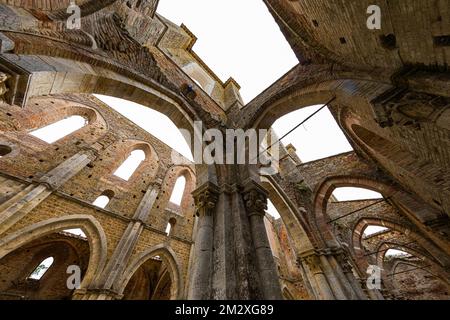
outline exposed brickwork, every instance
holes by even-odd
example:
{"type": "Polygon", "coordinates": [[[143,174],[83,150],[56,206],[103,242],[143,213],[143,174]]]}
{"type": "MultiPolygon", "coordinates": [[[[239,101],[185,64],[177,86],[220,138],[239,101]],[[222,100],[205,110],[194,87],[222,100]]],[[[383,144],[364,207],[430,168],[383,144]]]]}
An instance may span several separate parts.
{"type": "Polygon", "coordinates": [[[65,25],[67,1],[0,0],[0,299],[9,299],[325,299],[448,299],[450,255],[450,168],[448,47],[443,39],[450,34],[450,15],[445,1],[417,1],[380,3],[383,14],[383,30],[368,30],[366,25],[368,1],[349,0],[331,1],[264,1],[301,62],[244,107],[237,83],[232,78],[224,84],[193,50],[197,38],[185,25],[179,26],[156,14],[157,0],[78,1],[83,13],[81,30],[67,30],[65,25]],[[206,128],[269,128],[279,118],[302,107],[329,102],[329,109],[355,151],[302,164],[292,146],[283,148],[278,174],[258,180],[250,166],[173,164],[171,148],[96,99],[93,94],[109,95],[142,104],[168,116],[178,128],[192,131],[192,121],[201,120],[206,128]],[[76,114],[88,121],[84,127],[51,144],[31,136],[29,132],[76,114]],[[380,192],[385,199],[338,202],[331,194],[338,187],[358,187],[380,192]],[[127,182],[113,173],[136,150],[143,150],[145,158],[127,182]],[[82,268],[81,287],[70,291],[65,285],[65,269],[72,263],[82,268]],[[46,256],[55,256],[55,263],[40,281],[28,281],[27,276],[46,256]],[[369,264],[382,268],[382,290],[368,290],[365,285],[369,264]],[[169,202],[176,180],[184,176],[186,185],[180,206],[169,202]],[[265,218],[265,198],[271,199],[282,219],[265,218]],[[91,204],[102,194],[111,198],[104,210],[91,204]],[[81,227],[87,239],[67,235],[64,230],[81,227]],[[368,226],[386,227],[385,231],[369,236],[363,235],[368,226]],[[385,254],[390,249],[406,251],[409,257],[390,257],[385,254]],[[169,223],[173,226],[169,236],[165,231],[169,223]]]}
{"type": "MultiPolygon", "coordinates": [[[[161,181],[161,190],[156,202],[148,216],[147,225],[138,242],[131,259],[150,248],[168,241],[165,230],[170,218],[176,217],[176,225],[170,236],[174,238],[167,244],[174,250],[181,264],[182,277],[187,277],[187,267],[189,262],[194,216],[193,198],[190,194],[195,188],[195,170],[193,166],[175,167],[171,164],[171,149],[161,142],[93,97],[80,96],[32,98],[26,110],[15,107],[4,106],[2,110],[2,123],[4,130],[1,136],[2,143],[7,143],[15,149],[16,157],[2,157],[0,165],[5,176],[1,180],[3,202],[27,187],[30,182],[35,180],[81,150],[94,144],[99,144],[103,147],[94,161],[93,161],[55,194],[50,196],[39,205],[23,220],[18,223],[3,235],[7,236],[27,226],[52,219],[77,214],[85,214],[94,217],[100,224],[106,235],[108,258],[112,255],[146,191],[156,181],[161,181]],[[51,145],[27,134],[28,132],[73,115],[80,115],[86,118],[89,122],[85,127],[51,145]],[[128,181],[122,180],[112,174],[135,148],[142,148],[146,153],[147,158],[128,181]],[[187,179],[185,194],[180,207],[174,207],[168,202],[175,182],[180,175],[184,175],[187,179]],[[104,210],[90,204],[105,190],[113,190],[114,196],[104,210]],[[14,181],[8,176],[17,177],[14,181]]],[[[29,298],[70,298],[70,292],[53,293],[40,290],[36,295],[25,295],[29,298]]],[[[3,291],[11,292],[14,290],[3,287],[3,291]]],[[[89,250],[84,254],[84,258],[88,258],[89,250]]],[[[47,283],[47,279],[42,279],[42,283],[47,283]]],[[[20,252],[16,259],[21,259],[20,252]]]]}
{"type": "Polygon", "coordinates": [[[83,276],[87,268],[89,253],[89,247],[86,240],[67,234],[53,234],[33,242],[27,245],[16,252],[5,257],[0,266],[1,275],[0,282],[0,293],[1,299],[6,299],[15,300],[19,299],[26,300],[46,299],[55,300],[65,300],[70,299],[73,291],[68,289],[66,283],[67,279],[66,272],[68,266],[73,265],[79,266],[83,276]],[[54,257],[54,262],[44,275],[40,281],[27,278],[36,269],[39,264],[49,257],[54,257]],[[22,268],[16,268],[19,264],[22,268]]]}

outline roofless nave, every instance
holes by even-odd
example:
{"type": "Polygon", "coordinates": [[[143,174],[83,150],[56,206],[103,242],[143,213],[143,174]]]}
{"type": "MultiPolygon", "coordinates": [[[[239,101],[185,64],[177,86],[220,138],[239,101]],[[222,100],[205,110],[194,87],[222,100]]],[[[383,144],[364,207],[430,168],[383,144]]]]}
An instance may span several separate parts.
{"type": "Polygon", "coordinates": [[[449,58],[450,18],[447,1],[379,2],[382,19],[381,29],[367,29],[369,1],[344,0],[264,1],[301,63],[245,106],[235,79],[222,82],[192,49],[196,39],[186,26],[177,26],[156,13],[158,0],[77,0],[81,13],[81,29],[67,29],[69,1],[1,0],[0,9],[0,299],[344,299],[448,299],[449,286],[450,138],[449,58]],[[269,129],[278,118],[301,108],[328,103],[328,107],[355,151],[303,164],[292,146],[282,147],[277,175],[260,176],[254,165],[173,163],[172,149],[95,98],[94,94],[116,97],[144,105],[168,116],[178,128],[193,132],[193,122],[201,121],[205,129],[269,129]],[[40,128],[79,116],[79,128],[51,143],[36,136],[40,128]],[[382,194],[383,199],[337,201],[332,192],[341,187],[365,188],[382,194]],[[368,286],[368,269],[381,268],[381,287],[368,286]],[[120,174],[120,167],[132,157],[136,164],[130,175],[120,174]],[[282,219],[266,214],[268,198],[274,204],[282,219]],[[184,191],[181,197],[171,197],[176,184],[184,191]]]}

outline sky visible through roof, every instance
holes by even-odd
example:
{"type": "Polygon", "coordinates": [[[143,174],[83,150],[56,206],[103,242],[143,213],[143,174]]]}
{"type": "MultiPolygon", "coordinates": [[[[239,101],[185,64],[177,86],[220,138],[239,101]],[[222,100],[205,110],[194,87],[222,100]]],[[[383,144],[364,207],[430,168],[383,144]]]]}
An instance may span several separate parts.
{"type": "Polygon", "coordinates": [[[298,63],[297,59],[262,0],[195,0],[191,1],[181,0],[160,0],[157,12],[178,25],[185,24],[198,39],[193,49],[224,82],[231,76],[242,86],[241,94],[245,102],[250,101],[298,63]]]}
{"type": "MultiPolygon", "coordinates": [[[[225,1],[213,0],[160,0],[157,12],[177,24],[183,23],[199,38],[193,49],[224,82],[231,76],[242,86],[241,93],[245,102],[248,102],[263,91],[298,63],[294,54],[262,0],[229,0],[225,1]]],[[[302,162],[313,161],[353,150],[328,109],[325,108],[303,126],[283,140],[284,145],[293,144],[302,162]]],[[[177,128],[167,117],[149,108],[124,100],[103,96],[96,96],[101,100],[126,117],[192,161],[190,149],[177,128]]],[[[277,120],[273,127],[280,137],[287,132],[319,108],[321,106],[311,106],[291,113],[277,120]]],[[[334,193],[338,201],[381,198],[379,194],[364,189],[344,188],[334,193]]],[[[61,136],[59,128],[46,133],[50,142],[61,136]]],[[[275,217],[280,216],[271,203],[269,210],[275,217]]]]}

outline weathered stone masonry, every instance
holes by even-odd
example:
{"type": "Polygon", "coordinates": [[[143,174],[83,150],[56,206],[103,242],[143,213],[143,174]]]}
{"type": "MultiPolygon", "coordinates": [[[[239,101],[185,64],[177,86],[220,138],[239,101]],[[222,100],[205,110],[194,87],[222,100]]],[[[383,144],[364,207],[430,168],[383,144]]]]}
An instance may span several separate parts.
{"type": "Polygon", "coordinates": [[[186,25],[177,26],[155,12],[159,1],[139,0],[77,1],[82,10],[81,30],[66,29],[68,1],[0,0],[0,299],[347,299],[448,299],[450,280],[450,170],[450,91],[449,56],[450,15],[447,1],[378,2],[384,14],[382,30],[368,30],[366,24],[368,2],[352,0],[264,1],[299,60],[299,64],[245,106],[233,77],[223,83],[193,50],[196,38],[186,25]],[[254,166],[173,164],[172,149],[95,98],[94,94],[108,95],[141,104],[167,115],[179,129],[193,130],[193,121],[202,121],[205,129],[269,129],[278,118],[300,108],[332,101],[328,107],[355,151],[303,164],[292,146],[283,147],[279,174],[268,177],[257,176],[254,166]],[[28,133],[71,116],[83,116],[86,126],[49,145],[28,133]],[[342,187],[366,188],[381,193],[384,199],[339,202],[332,196],[335,189],[342,187]],[[127,182],[113,174],[134,150],[142,150],[146,157],[127,182]],[[369,291],[366,284],[369,265],[382,267],[382,289],[369,291]],[[66,268],[77,264],[82,272],[81,287],[75,290],[66,288],[66,268]],[[182,176],[187,180],[181,206],[169,202],[176,180],[182,176]],[[55,262],[39,281],[29,277],[40,262],[51,255],[55,262]],[[282,219],[275,220],[266,214],[268,198],[273,202],[282,219]],[[103,194],[111,200],[104,209],[91,204],[103,194]],[[369,236],[363,235],[368,226],[386,227],[385,231],[369,236]],[[385,255],[390,248],[409,253],[408,257],[385,255]],[[80,228],[87,237],[76,236],[65,231],[80,228]],[[173,226],[169,235],[164,231],[169,223],[173,226]]]}

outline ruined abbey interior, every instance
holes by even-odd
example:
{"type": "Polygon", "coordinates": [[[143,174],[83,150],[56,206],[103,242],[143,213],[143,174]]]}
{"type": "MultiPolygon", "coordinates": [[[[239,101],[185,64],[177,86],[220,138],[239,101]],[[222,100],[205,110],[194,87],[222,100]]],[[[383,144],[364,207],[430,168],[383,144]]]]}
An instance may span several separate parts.
{"type": "Polygon", "coordinates": [[[81,12],[79,28],[67,28],[69,0],[0,0],[0,300],[428,300],[449,300],[450,284],[450,11],[449,0],[263,0],[300,63],[247,104],[243,103],[238,82],[232,78],[224,83],[193,49],[198,38],[184,25],[179,26],[157,13],[158,0],[76,0],[81,12]],[[277,174],[261,175],[254,164],[201,164],[186,159],[182,164],[173,162],[173,149],[98,99],[96,95],[110,96],[134,102],[164,114],[180,129],[194,134],[194,122],[201,121],[204,130],[270,129],[278,119],[296,110],[314,105],[326,105],[354,150],[311,162],[301,162],[293,145],[282,145],[277,174]],[[70,119],[82,119],[80,128],[54,141],[40,140],[37,130],[70,119]],[[337,201],[333,191],[344,187],[362,188],[377,192],[383,198],[337,201]],[[367,7],[378,4],[383,16],[381,29],[367,29],[367,7]],[[123,164],[133,157],[140,161],[127,178],[117,174],[123,164]],[[185,189],[180,198],[173,202],[171,195],[177,183],[185,189]],[[280,219],[266,214],[269,199],[279,213],[280,219]]]}

